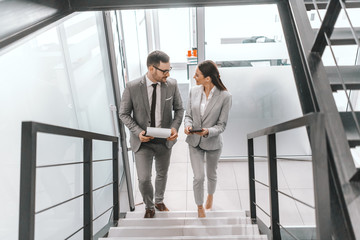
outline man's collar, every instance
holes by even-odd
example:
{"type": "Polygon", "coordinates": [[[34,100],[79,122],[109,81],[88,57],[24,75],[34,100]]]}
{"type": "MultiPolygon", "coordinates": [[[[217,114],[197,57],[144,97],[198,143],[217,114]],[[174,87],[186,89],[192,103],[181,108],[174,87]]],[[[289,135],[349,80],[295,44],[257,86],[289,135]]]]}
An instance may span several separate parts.
{"type": "MultiPolygon", "coordinates": [[[[148,78],[147,74],[145,74],[145,75],[146,83],[147,87],[151,86],[152,84],[156,84],[153,82],[148,78]]],[[[157,85],[158,83],[159,85],[159,82],[156,82],[157,85]]]]}

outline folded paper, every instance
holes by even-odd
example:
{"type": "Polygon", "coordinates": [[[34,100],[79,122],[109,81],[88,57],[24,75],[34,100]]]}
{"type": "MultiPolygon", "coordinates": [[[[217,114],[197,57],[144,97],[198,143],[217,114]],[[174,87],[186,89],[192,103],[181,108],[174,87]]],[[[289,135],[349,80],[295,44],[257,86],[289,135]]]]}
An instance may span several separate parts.
{"type": "Polygon", "coordinates": [[[171,129],[165,128],[159,128],[147,127],[146,134],[146,136],[150,136],[158,138],[167,138],[171,136],[171,129]]]}

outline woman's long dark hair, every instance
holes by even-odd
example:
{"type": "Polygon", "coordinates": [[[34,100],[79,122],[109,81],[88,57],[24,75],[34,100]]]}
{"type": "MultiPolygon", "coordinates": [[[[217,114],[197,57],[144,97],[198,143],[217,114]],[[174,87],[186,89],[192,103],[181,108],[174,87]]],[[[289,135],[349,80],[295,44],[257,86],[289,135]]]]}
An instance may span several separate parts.
{"type": "Polygon", "coordinates": [[[218,69],[216,65],[213,61],[209,60],[206,60],[198,64],[198,68],[201,72],[205,78],[209,76],[210,77],[213,84],[220,90],[227,90],[225,86],[222,81],[221,82],[220,75],[218,69]]]}

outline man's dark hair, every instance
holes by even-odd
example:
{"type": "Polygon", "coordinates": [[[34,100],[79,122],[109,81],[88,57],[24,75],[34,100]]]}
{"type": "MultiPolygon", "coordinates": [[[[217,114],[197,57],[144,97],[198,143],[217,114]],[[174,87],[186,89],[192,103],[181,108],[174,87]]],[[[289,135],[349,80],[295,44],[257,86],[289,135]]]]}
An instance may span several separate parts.
{"type": "Polygon", "coordinates": [[[170,58],[167,54],[159,50],[155,50],[148,55],[147,60],[147,67],[155,65],[156,67],[160,65],[160,62],[167,63],[169,62],[170,58]]]}

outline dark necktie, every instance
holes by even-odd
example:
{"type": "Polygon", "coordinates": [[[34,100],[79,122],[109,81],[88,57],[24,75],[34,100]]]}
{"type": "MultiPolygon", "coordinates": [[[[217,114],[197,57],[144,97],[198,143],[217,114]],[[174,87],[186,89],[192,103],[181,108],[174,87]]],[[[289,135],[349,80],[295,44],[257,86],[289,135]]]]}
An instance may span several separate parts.
{"type": "Polygon", "coordinates": [[[152,84],[153,90],[152,98],[151,109],[151,122],[150,127],[155,127],[155,116],[156,100],[156,88],[158,84],[152,84]]]}

